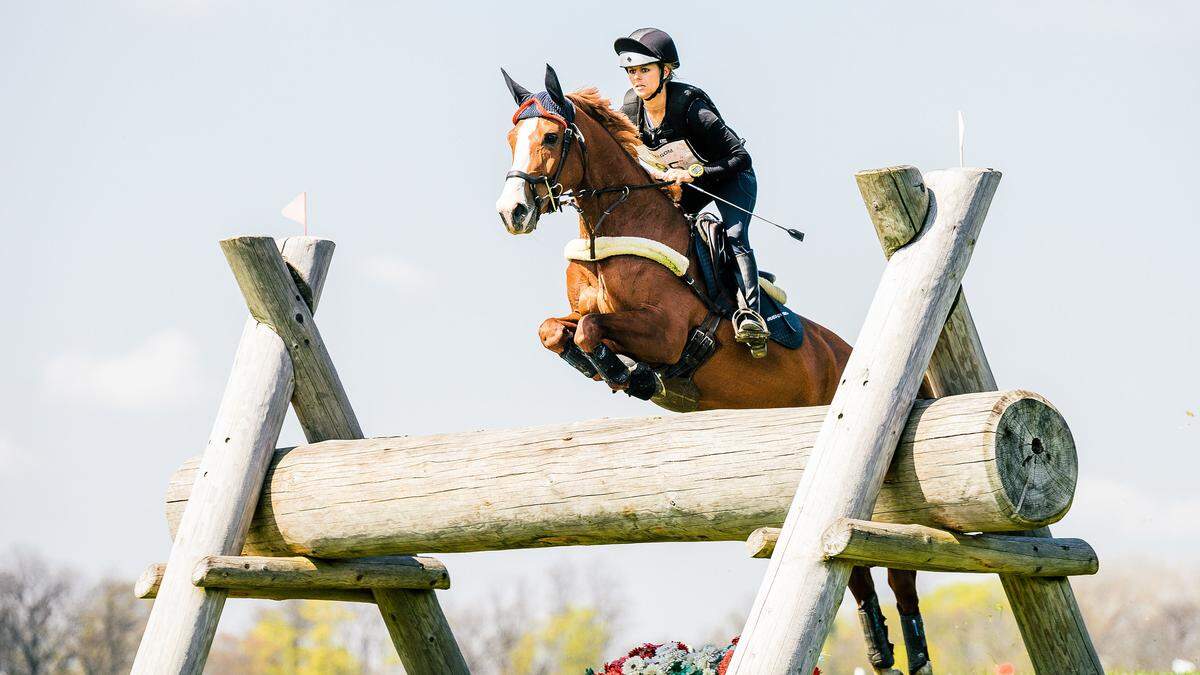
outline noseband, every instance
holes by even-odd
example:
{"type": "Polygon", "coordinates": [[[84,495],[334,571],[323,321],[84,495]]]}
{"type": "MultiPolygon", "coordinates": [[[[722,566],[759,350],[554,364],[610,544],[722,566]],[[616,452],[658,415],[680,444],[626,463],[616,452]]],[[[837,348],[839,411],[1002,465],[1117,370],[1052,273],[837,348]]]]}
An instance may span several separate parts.
{"type": "Polygon", "coordinates": [[[544,203],[548,203],[548,212],[559,212],[566,203],[582,213],[577,199],[587,197],[598,197],[605,194],[620,193],[620,197],[603,212],[594,226],[583,221],[589,236],[591,255],[595,258],[595,240],[601,224],[613,211],[628,198],[633,190],[656,188],[672,185],[674,181],[661,181],[642,184],[628,184],[599,188],[588,187],[588,156],[584,137],[573,121],[569,123],[563,116],[548,111],[536,97],[529,97],[515,112],[512,120],[514,125],[518,123],[520,117],[530,106],[536,106],[537,116],[547,118],[563,127],[562,149],[553,176],[535,175],[513,169],[506,174],[506,178],[519,178],[529,184],[534,196],[535,208],[540,212],[544,203]],[[578,188],[569,191],[563,189],[559,179],[568,158],[572,142],[574,138],[578,139],[582,168],[582,175],[578,188]],[[547,193],[544,197],[537,194],[536,186],[543,184],[547,187],[547,193]]]}

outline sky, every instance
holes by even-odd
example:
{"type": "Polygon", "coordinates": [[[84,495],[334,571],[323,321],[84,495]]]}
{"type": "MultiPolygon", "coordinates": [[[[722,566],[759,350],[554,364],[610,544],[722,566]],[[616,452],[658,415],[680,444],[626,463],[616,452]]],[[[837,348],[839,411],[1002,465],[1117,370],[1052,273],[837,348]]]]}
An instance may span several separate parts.
{"type": "MultiPolygon", "coordinates": [[[[958,165],[956,110],[967,118],[965,162],[1004,171],[964,285],[999,386],[1041,392],[1065,414],[1079,446],[1080,479],[1073,510],[1054,532],[1087,539],[1105,559],[1200,559],[1200,416],[1200,336],[1195,155],[1200,144],[1199,5],[1185,2],[831,3],[653,3],[599,7],[594,3],[238,3],[224,0],[4,3],[0,7],[0,284],[10,292],[0,347],[8,361],[0,382],[0,551],[24,545],[87,575],[135,575],[170,549],[161,503],[169,473],[204,447],[247,311],[216,242],[238,234],[288,236],[300,230],[278,213],[300,190],[311,195],[311,232],[338,243],[317,321],[367,435],[416,434],[660,413],[585,380],[541,347],[535,331],[544,318],[565,313],[562,245],[576,234],[570,215],[546,216],[533,236],[509,236],[493,209],[511,159],[505,139],[514,106],[498,74],[501,65],[535,92],[549,61],[569,90],[591,84],[618,100],[627,86],[610,47],[613,39],[649,24],[674,34],[682,57],[679,79],[704,87],[749,146],[760,184],[758,211],[808,233],[802,246],[759,224],[751,234],[762,267],[778,274],[796,310],[854,341],[885,262],[852,177],[857,170],[909,163],[926,171],[958,165]]],[[[621,580],[629,609],[624,640],[701,639],[730,612],[747,611],[766,565],[730,542],[597,547],[444,556],[455,583],[445,602],[471,604],[492,590],[561,565],[604,570],[621,580]]],[[[304,440],[290,419],[279,445],[304,440]]],[[[247,615],[244,602],[225,611],[234,626],[247,615]]]]}

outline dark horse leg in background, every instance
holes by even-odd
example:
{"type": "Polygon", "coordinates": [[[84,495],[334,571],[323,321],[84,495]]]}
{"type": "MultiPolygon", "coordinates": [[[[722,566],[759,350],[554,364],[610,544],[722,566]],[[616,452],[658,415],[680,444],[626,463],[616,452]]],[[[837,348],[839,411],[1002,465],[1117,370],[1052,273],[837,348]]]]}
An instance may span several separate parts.
{"type": "MultiPolygon", "coordinates": [[[[849,587],[857,603],[859,617],[867,644],[868,657],[873,667],[879,672],[895,672],[893,646],[888,639],[888,632],[871,576],[870,567],[853,567],[849,582],[849,587]]],[[[916,571],[888,569],[888,581],[895,595],[900,616],[908,660],[910,675],[932,673],[918,603],[915,581],[916,571]]]]}

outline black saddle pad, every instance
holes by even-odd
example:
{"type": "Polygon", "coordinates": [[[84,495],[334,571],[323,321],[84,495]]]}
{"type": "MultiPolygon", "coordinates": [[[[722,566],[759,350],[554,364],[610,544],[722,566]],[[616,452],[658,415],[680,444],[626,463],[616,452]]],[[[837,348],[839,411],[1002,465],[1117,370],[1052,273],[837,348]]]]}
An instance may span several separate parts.
{"type": "MultiPolygon", "coordinates": [[[[725,318],[731,318],[737,306],[735,285],[732,276],[735,272],[730,266],[733,257],[729,251],[722,221],[714,215],[706,212],[696,219],[693,226],[697,230],[692,240],[702,276],[711,297],[725,318]]],[[[803,342],[804,332],[800,316],[764,292],[760,292],[761,312],[767,323],[772,341],[788,349],[798,349],[803,342]]],[[[767,272],[760,271],[759,276],[774,282],[775,276],[767,272]]]]}

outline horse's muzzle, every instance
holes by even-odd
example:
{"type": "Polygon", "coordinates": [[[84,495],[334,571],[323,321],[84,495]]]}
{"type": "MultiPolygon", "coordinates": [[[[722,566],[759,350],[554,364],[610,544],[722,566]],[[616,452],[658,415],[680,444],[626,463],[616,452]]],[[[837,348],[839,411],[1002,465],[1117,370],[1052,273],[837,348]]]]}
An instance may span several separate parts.
{"type": "Polygon", "coordinates": [[[505,183],[504,189],[497,202],[496,208],[507,231],[513,234],[527,234],[533,232],[536,227],[539,214],[534,201],[529,194],[527,182],[519,178],[508,178],[505,183]]]}

